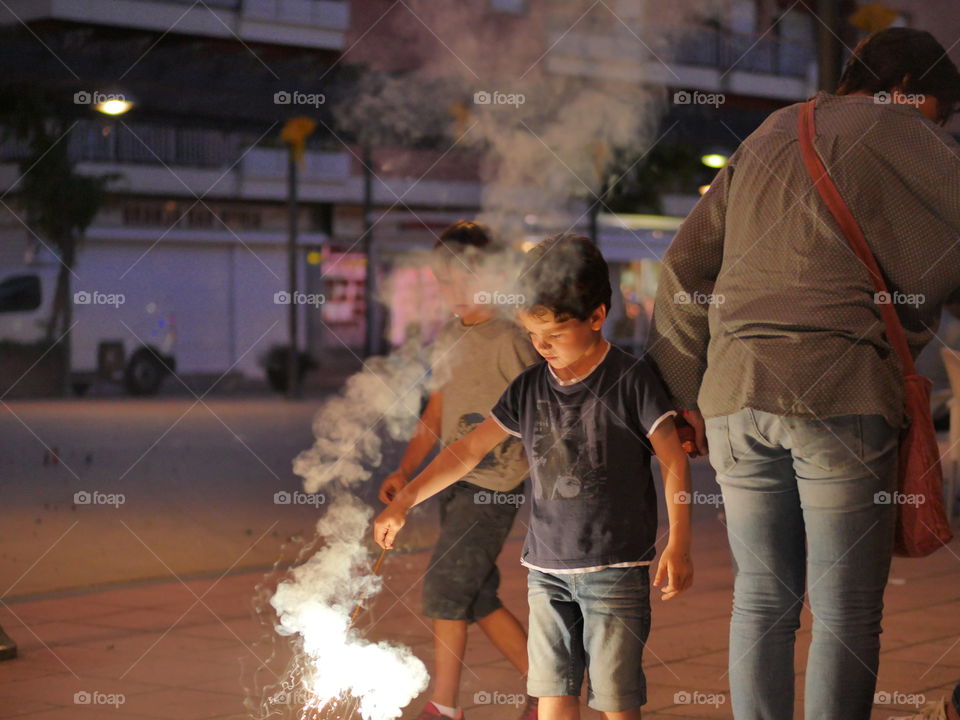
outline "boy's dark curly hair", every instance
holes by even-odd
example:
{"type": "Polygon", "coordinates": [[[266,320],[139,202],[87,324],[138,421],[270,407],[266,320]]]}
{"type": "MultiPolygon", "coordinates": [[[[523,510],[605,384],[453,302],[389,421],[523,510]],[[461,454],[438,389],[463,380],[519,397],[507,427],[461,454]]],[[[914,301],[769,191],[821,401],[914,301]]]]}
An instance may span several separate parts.
{"type": "Polygon", "coordinates": [[[571,234],[560,234],[546,239],[538,244],[526,254],[520,276],[520,291],[524,298],[519,309],[537,316],[549,310],[559,322],[573,318],[584,321],[602,304],[608,312],[612,294],[608,266],[599,249],[588,238],[571,234]]]}
{"type": "Polygon", "coordinates": [[[435,260],[446,265],[454,264],[458,258],[461,266],[472,267],[477,266],[483,256],[498,252],[503,249],[487,226],[473,221],[459,220],[448,227],[442,232],[434,246],[433,253],[435,260]]]}

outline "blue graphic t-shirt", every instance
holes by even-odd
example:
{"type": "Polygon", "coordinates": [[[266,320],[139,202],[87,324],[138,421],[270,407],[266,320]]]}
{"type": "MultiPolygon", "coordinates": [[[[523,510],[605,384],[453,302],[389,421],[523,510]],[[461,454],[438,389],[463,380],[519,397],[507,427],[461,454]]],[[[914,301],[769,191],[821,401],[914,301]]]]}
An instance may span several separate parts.
{"type": "Polygon", "coordinates": [[[546,363],[538,363],[520,374],[508,387],[491,413],[505,431],[521,438],[530,464],[531,492],[531,522],[522,553],[522,561],[537,568],[567,570],[651,560],[655,554],[657,519],[656,493],[651,474],[652,449],[648,437],[663,419],[675,413],[667,394],[651,365],[612,345],[602,360],[585,379],[570,385],[561,385],[546,363]]]}

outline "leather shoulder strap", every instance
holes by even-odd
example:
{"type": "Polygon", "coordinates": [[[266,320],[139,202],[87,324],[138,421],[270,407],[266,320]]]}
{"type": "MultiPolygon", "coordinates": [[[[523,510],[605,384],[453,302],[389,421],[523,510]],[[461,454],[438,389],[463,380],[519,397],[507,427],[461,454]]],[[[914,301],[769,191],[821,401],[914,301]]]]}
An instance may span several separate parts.
{"type": "MultiPolygon", "coordinates": [[[[879,267],[862,231],[819,156],[814,146],[815,128],[815,110],[816,98],[801,104],[799,116],[799,140],[805,166],[814,186],[844,234],[851,248],[868,270],[877,293],[883,293],[889,297],[887,287],[879,267]]],[[[891,301],[879,305],[886,328],[887,337],[900,359],[904,375],[917,374],[914,363],[901,322],[891,301]]]]}

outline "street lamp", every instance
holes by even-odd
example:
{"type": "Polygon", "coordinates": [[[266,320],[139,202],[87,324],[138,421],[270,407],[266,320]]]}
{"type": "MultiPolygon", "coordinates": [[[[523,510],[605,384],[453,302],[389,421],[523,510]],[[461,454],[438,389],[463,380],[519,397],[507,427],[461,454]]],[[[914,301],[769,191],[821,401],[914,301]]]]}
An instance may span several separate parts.
{"type": "Polygon", "coordinates": [[[701,161],[705,166],[716,169],[721,169],[726,165],[729,159],[727,155],[721,152],[709,152],[701,156],[701,161]]]}
{"type": "Polygon", "coordinates": [[[133,102],[125,98],[107,98],[95,104],[94,108],[98,111],[106,115],[113,116],[117,116],[122,115],[129,111],[133,106],[133,102]]]}

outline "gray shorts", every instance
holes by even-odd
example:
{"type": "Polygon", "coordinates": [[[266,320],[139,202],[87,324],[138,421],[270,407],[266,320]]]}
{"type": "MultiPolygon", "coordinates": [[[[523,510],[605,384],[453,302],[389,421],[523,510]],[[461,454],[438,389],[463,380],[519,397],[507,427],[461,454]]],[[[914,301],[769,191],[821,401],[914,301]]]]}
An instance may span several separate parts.
{"type": "Polygon", "coordinates": [[[440,535],[424,579],[423,594],[424,615],[437,619],[475,621],[502,607],[498,596],[499,576],[496,561],[511,528],[519,506],[524,501],[523,486],[509,492],[496,492],[485,490],[468,482],[460,481],[439,493],[440,535]]]}
{"type": "Polygon", "coordinates": [[[643,652],[650,628],[649,565],[571,574],[552,574],[530,569],[528,577],[529,625],[528,651],[530,668],[528,673],[527,692],[532,697],[580,696],[585,669],[589,677],[588,705],[601,712],[619,712],[631,710],[646,703],[646,684],[642,664],[643,652]]]}

